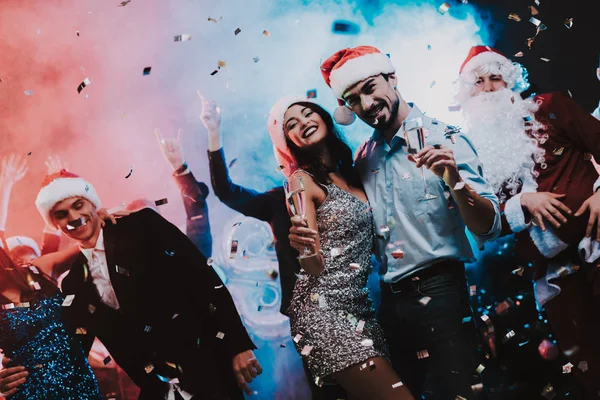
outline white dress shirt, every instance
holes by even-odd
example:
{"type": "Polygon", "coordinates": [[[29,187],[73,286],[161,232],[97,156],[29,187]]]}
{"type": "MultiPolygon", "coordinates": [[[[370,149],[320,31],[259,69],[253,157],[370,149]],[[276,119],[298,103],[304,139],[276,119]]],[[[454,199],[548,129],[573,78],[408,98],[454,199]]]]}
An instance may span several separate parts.
{"type": "Polygon", "coordinates": [[[110,279],[109,271],[105,252],[103,236],[103,232],[101,229],[95,248],[85,249],[80,247],[80,250],[84,255],[88,261],[89,271],[97,288],[102,302],[112,308],[118,310],[120,306],[115,292],[110,279]]]}

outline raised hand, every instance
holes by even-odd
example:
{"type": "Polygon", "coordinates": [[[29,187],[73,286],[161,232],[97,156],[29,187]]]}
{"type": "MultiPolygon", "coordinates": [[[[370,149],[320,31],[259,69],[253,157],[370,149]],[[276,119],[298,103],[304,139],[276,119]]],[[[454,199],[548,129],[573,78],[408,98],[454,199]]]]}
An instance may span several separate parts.
{"type": "Polygon", "coordinates": [[[2,360],[2,367],[3,367],[0,371],[0,391],[1,395],[8,399],[17,392],[19,386],[20,386],[26,382],[26,378],[28,374],[24,367],[20,366],[14,367],[9,367],[10,359],[3,357],[2,360]]]}
{"type": "Polygon", "coordinates": [[[68,167],[67,163],[62,163],[58,155],[50,155],[45,163],[47,167],[47,174],[49,175],[60,172],[63,169],[68,169],[68,167]]]}
{"type": "Polygon", "coordinates": [[[221,119],[220,110],[215,101],[208,101],[204,95],[198,90],[196,91],[202,102],[202,110],[200,118],[208,132],[209,146],[209,151],[216,151],[221,147],[220,142],[220,127],[221,119]]]}
{"type": "Polygon", "coordinates": [[[238,385],[246,394],[251,395],[252,393],[248,385],[255,378],[262,373],[262,369],[252,350],[248,350],[233,356],[232,365],[233,369],[238,385]]]}
{"type": "Polygon", "coordinates": [[[11,154],[2,158],[1,163],[1,168],[0,177],[4,183],[8,183],[13,184],[21,180],[25,175],[28,169],[27,164],[26,158],[18,154],[11,154]]]}
{"type": "Polygon", "coordinates": [[[184,164],[184,156],[183,149],[181,143],[181,138],[182,130],[179,128],[177,138],[163,138],[158,128],[156,128],[155,131],[156,136],[163,155],[174,171],[178,169],[184,164]]]}

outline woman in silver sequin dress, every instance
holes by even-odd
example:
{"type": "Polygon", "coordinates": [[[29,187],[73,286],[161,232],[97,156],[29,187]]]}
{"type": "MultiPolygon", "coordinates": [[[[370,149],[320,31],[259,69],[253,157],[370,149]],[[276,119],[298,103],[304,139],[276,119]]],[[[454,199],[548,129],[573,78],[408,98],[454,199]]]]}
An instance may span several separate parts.
{"type": "Polygon", "coordinates": [[[377,323],[370,299],[367,284],[374,234],[372,213],[358,176],[354,171],[352,153],[335,128],[330,114],[315,103],[305,99],[287,97],[280,100],[272,109],[268,125],[276,156],[286,176],[292,179],[302,177],[305,190],[305,214],[307,226],[314,230],[314,257],[299,259],[304,272],[298,277],[289,311],[291,331],[297,349],[306,362],[314,380],[318,385],[327,380],[334,380],[345,388],[351,399],[414,399],[391,366],[382,330],[377,323]]]}

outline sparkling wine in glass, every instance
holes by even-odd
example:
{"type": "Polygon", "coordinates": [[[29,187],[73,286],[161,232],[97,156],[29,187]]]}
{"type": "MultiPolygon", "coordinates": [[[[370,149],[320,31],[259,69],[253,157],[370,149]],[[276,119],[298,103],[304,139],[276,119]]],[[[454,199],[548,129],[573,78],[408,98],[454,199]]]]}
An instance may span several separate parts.
{"type": "MultiPolygon", "coordinates": [[[[306,193],[302,176],[293,176],[288,179],[284,180],[283,185],[288,206],[293,215],[300,216],[303,220],[305,216],[306,193]]],[[[310,248],[305,247],[303,253],[302,252],[298,258],[299,259],[311,257],[315,255],[310,248]]]]}
{"type": "MultiPolygon", "coordinates": [[[[414,156],[426,146],[425,136],[424,131],[422,118],[415,118],[403,121],[404,136],[407,144],[408,153],[414,156]]],[[[438,198],[439,197],[430,193],[427,184],[424,166],[421,166],[421,172],[424,185],[424,195],[417,201],[426,201],[438,198]]]]}

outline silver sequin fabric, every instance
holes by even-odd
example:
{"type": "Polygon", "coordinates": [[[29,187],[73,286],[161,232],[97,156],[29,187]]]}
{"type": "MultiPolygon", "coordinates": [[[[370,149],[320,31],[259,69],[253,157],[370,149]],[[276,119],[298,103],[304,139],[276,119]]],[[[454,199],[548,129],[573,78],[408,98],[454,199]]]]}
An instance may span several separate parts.
{"type": "Polygon", "coordinates": [[[317,219],[321,250],[324,252],[325,270],[319,277],[303,274],[297,281],[289,311],[292,336],[297,350],[304,358],[313,377],[317,381],[330,378],[332,374],[364,361],[369,358],[380,356],[389,357],[382,330],[377,323],[367,287],[374,233],[372,213],[369,206],[353,195],[333,185],[326,185],[327,197],[323,203],[317,210],[317,219]],[[359,326],[365,323],[361,331],[359,326]]]}

